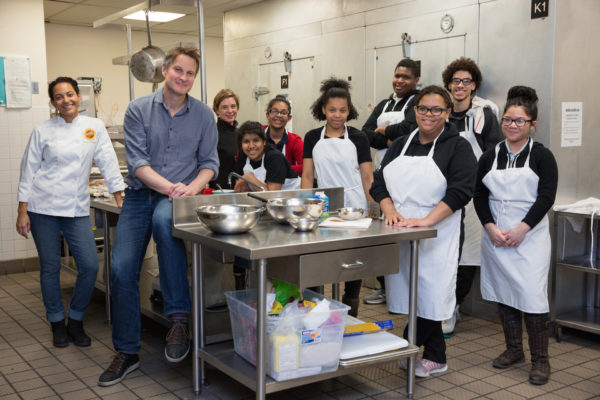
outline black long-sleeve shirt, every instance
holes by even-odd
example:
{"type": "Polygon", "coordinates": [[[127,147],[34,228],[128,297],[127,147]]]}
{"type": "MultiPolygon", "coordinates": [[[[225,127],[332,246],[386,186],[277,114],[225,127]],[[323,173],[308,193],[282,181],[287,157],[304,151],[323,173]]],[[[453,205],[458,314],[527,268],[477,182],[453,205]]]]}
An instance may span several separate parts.
{"type": "Polygon", "coordinates": [[[408,93],[404,96],[394,105],[395,100],[392,95],[388,98],[380,102],[375,108],[361,129],[367,136],[371,147],[377,149],[387,149],[388,137],[374,131],[378,127],[377,120],[386,107],[386,112],[397,111],[401,111],[406,103],[406,108],[404,112],[404,120],[411,126],[417,127],[416,126],[414,107],[414,97],[410,97],[419,92],[415,90],[408,93]]]}
{"type": "MultiPolygon", "coordinates": [[[[502,133],[495,114],[489,107],[483,107],[484,117],[484,125],[482,129],[481,134],[475,133],[476,140],[483,152],[492,147],[503,139],[502,133]]],[[[399,137],[410,134],[416,128],[416,124],[409,121],[404,121],[400,123],[388,126],[385,132],[385,137],[392,141],[399,137]]],[[[470,108],[461,112],[456,112],[452,111],[449,120],[456,127],[459,132],[466,130],[467,119],[466,114],[470,108]]]]}
{"type": "MultiPolygon", "coordinates": [[[[433,159],[436,164],[446,179],[447,183],[446,193],[441,200],[454,211],[458,210],[465,206],[472,198],[476,174],[477,162],[472,149],[468,141],[460,136],[454,125],[446,123],[443,131],[438,139],[434,150],[433,159]]],[[[409,136],[405,136],[394,141],[386,153],[380,167],[374,174],[374,181],[370,190],[371,196],[378,202],[390,196],[383,175],[384,168],[392,161],[399,156],[409,136]]],[[[410,143],[405,154],[407,156],[427,156],[433,143],[421,144],[417,134],[410,143]]],[[[414,182],[418,186],[421,182],[414,182]]]]}
{"type": "Polygon", "coordinates": [[[234,167],[236,156],[238,152],[238,146],[236,130],[237,121],[232,125],[219,118],[217,121],[218,139],[217,149],[219,160],[219,171],[218,178],[210,183],[211,187],[216,188],[216,184],[218,184],[223,188],[228,188],[228,177],[229,173],[234,171],[234,167]]]}
{"type": "MultiPolygon", "coordinates": [[[[558,177],[558,170],[556,161],[551,151],[538,142],[534,142],[531,151],[531,156],[529,160],[529,166],[539,178],[536,200],[522,221],[533,228],[539,223],[553,205],[557,191],[558,177]]],[[[489,190],[482,181],[485,176],[492,168],[495,158],[495,146],[484,153],[479,161],[474,199],[474,205],[478,216],[482,224],[495,223],[489,205],[489,190]]],[[[498,162],[498,170],[506,169],[510,157],[504,141],[499,145],[498,162]]],[[[515,163],[515,168],[523,168],[529,152],[529,144],[517,156],[515,163]]]]}

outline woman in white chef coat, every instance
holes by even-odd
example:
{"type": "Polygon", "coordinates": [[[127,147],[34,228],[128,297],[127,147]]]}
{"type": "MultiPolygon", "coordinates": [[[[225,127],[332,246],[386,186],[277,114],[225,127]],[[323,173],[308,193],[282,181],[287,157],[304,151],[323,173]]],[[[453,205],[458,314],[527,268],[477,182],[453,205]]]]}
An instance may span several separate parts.
{"type": "Polygon", "coordinates": [[[48,93],[58,115],[35,128],[32,133],[21,163],[20,179],[18,190],[18,215],[16,223],[17,232],[26,238],[32,234],[40,260],[40,281],[47,319],[51,323],[54,347],[66,347],[71,340],[76,346],[89,346],[91,341],[84,331],[82,322],[97,277],[98,263],[95,242],[89,216],[89,175],[93,161],[99,167],[109,191],[114,194],[117,204],[121,207],[124,185],[116,155],[103,123],[100,119],[78,115],[78,109],[81,99],[77,82],[69,77],[60,77],[49,84],[48,93]],[[74,258],[78,272],[72,298],[67,312],[68,320],[66,325],[64,308],[61,298],[60,278],[61,256],[61,232],[64,237],[74,258]]]}
{"type": "MultiPolygon", "coordinates": [[[[322,82],[320,90],[321,94],[311,107],[313,117],[320,121],[326,121],[325,126],[314,129],[306,133],[304,140],[302,188],[312,188],[315,176],[317,180],[318,187],[343,187],[345,206],[362,208],[367,210],[367,202],[372,200],[369,191],[373,180],[372,165],[369,142],[365,134],[357,129],[346,125],[346,121],[358,118],[358,113],[352,103],[349,90],[351,86],[347,81],[333,77],[322,82]]],[[[351,307],[350,315],[357,316],[358,309],[361,280],[345,282],[345,289],[342,302],[351,307]]]]}
{"type": "MultiPolygon", "coordinates": [[[[236,162],[234,170],[245,178],[266,190],[291,190],[300,188],[300,179],[297,174],[291,167],[289,162],[283,153],[276,149],[272,145],[268,143],[265,131],[259,122],[251,121],[245,121],[238,129],[238,149],[239,156],[236,162]]],[[[235,190],[238,192],[246,192],[256,189],[240,179],[235,183],[235,190]]]]}
{"type": "Polygon", "coordinates": [[[550,150],[531,138],[537,122],[537,95],[534,89],[517,85],[509,90],[501,124],[506,139],[485,153],[480,158],[474,199],[475,207],[479,218],[485,229],[482,240],[481,290],[484,300],[497,301],[507,349],[493,361],[493,367],[503,369],[522,362],[525,358],[522,345],[522,321],[523,313],[528,334],[532,365],[529,377],[530,383],[540,385],[547,383],[550,375],[548,352],[549,328],[547,286],[551,252],[551,244],[547,214],[554,201],[557,189],[558,173],[557,164],[550,150]]]}
{"type": "MultiPolygon", "coordinates": [[[[438,86],[427,86],[415,96],[415,111],[418,128],[410,134],[394,141],[384,157],[380,168],[376,172],[370,195],[379,202],[387,224],[403,227],[433,227],[437,229],[437,237],[421,241],[419,245],[419,261],[416,346],[424,346],[423,358],[417,361],[415,373],[420,378],[447,371],[445,345],[441,322],[453,315],[455,304],[455,288],[458,263],[461,210],[472,198],[476,167],[476,160],[469,142],[460,136],[455,126],[446,122],[453,102],[446,90],[438,86]]],[[[386,293],[388,310],[394,313],[408,313],[410,267],[409,262],[409,243],[401,244],[400,268],[399,273],[386,276],[386,293]]]]}

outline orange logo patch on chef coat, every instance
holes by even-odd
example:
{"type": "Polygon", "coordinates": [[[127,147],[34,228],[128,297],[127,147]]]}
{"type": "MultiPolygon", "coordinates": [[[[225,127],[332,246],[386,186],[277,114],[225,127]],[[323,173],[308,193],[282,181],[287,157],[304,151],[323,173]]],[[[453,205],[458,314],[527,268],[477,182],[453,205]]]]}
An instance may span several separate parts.
{"type": "Polygon", "coordinates": [[[88,128],[83,133],[84,138],[87,140],[94,140],[96,136],[96,133],[94,129],[88,128]]]}

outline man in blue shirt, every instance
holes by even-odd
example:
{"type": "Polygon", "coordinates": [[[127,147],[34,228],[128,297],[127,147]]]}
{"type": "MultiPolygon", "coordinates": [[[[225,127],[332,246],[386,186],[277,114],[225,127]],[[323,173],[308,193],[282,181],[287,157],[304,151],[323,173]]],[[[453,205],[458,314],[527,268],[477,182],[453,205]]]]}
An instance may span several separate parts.
{"type": "Polygon", "coordinates": [[[177,362],[185,358],[190,348],[188,316],[191,309],[187,274],[188,264],[183,240],[172,237],[172,201],[174,197],[195,195],[211,180],[217,176],[219,165],[217,151],[217,131],[212,112],[208,106],[189,95],[200,65],[200,54],[195,47],[178,47],[169,51],[162,66],[165,82],[163,87],[155,93],[138,98],[130,103],[124,118],[124,129],[127,161],[129,173],[125,180],[128,187],[116,230],[113,250],[111,279],[112,283],[113,326],[112,335],[114,347],[117,352],[111,364],[99,378],[99,386],[108,386],[118,383],[130,372],[139,367],[141,324],[139,282],[141,266],[151,235],[157,245],[161,289],[164,303],[164,312],[172,321],[165,349],[166,360],[177,362]]]}

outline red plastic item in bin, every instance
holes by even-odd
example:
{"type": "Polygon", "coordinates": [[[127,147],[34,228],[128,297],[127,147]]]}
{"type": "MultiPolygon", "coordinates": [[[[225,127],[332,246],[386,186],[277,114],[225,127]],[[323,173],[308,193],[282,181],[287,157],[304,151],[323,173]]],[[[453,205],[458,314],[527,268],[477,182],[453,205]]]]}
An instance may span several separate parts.
{"type": "Polygon", "coordinates": [[[198,194],[203,195],[213,194],[214,189],[212,188],[205,188],[198,194]]]}

